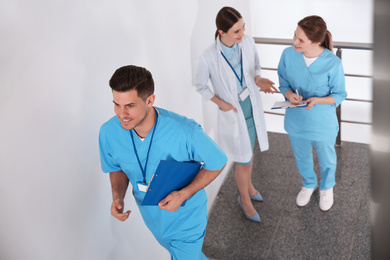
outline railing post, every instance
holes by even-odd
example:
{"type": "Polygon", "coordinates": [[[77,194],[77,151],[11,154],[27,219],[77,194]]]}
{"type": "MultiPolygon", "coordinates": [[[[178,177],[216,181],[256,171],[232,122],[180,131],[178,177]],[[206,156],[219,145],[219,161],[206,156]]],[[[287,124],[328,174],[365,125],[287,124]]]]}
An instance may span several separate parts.
{"type": "MultiPolygon", "coordinates": [[[[339,127],[339,131],[338,135],[336,139],[336,146],[341,146],[341,103],[336,109],[336,113],[338,120],[339,127]]],[[[336,54],[336,56],[342,59],[342,49],[340,48],[338,48],[336,54]]]]}

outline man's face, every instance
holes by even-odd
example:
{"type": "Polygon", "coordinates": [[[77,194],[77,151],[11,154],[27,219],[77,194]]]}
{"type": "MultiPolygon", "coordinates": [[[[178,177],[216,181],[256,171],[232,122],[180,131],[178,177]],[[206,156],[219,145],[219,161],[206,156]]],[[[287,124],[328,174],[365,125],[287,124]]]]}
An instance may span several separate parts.
{"type": "Polygon", "coordinates": [[[136,90],[132,90],[124,92],[118,92],[113,89],[113,97],[114,109],[117,116],[123,128],[127,130],[131,130],[141,126],[147,116],[149,107],[152,107],[154,100],[154,94],[150,95],[145,101],[142,98],[138,97],[138,94],[136,90]]]}

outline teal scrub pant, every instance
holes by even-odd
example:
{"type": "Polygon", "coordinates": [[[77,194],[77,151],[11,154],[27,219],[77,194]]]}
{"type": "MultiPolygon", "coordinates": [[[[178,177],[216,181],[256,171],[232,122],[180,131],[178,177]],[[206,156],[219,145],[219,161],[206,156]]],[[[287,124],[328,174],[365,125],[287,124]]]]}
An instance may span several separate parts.
{"type": "MultiPolygon", "coordinates": [[[[241,107],[243,111],[246,122],[249,135],[252,149],[252,153],[253,152],[254,146],[257,136],[255,125],[253,117],[252,107],[250,99],[250,96],[243,101],[239,101],[241,107]]],[[[243,162],[237,162],[238,165],[249,165],[252,161],[252,157],[249,162],[241,163],[243,162]]]]}
{"type": "Polygon", "coordinates": [[[315,149],[318,159],[321,173],[320,190],[326,190],[333,187],[335,184],[335,175],[337,163],[337,156],[335,150],[335,142],[336,138],[331,141],[313,141],[305,139],[299,138],[289,135],[290,140],[293,152],[296,160],[296,164],[299,171],[302,176],[302,182],[304,187],[310,188],[314,188],[318,185],[317,176],[314,170],[314,166],[312,148],[314,144],[315,149]]]}
{"type": "Polygon", "coordinates": [[[187,240],[174,240],[169,242],[165,240],[158,240],[160,244],[166,248],[170,252],[171,256],[171,260],[180,260],[184,259],[193,260],[207,260],[207,258],[202,251],[203,242],[205,233],[198,237],[193,237],[191,240],[190,236],[187,240]]]}
{"type": "Polygon", "coordinates": [[[139,201],[136,200],[145,223],[156,239],[161,245],[169,251],[172,260],[203,260],[208,258],[202,252],[203,243],[206,230],[207,220],[207,198],[205,190],[203,189],[196,193],[189,199],[186,201],[185,205],[180,207],[177,211],[171,212],[161,209],[157,206],[141,206],[139,201]]]}

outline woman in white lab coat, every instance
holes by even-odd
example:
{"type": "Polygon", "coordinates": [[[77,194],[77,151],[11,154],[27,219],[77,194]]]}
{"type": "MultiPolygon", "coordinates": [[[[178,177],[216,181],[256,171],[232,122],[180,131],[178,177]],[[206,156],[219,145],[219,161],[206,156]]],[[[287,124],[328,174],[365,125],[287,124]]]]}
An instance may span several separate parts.
{"type": "Polygon", "coordinates": [[[238,11],[230,7],[224,7],[218,13],[216,19],[217,30],[214,43],[201,54],[195,81],[196,90],[207,100],[211,100],[219,107],[218,118],[218,142],[223,151],[227,154],[230,160],[237,162],[235,174],[237,184],[240,194],[238,201],[247,218],[260,223],[260,217],[253,205],[251,199],[260,201],[264,200],[252,183],[253,148],[257,137],[261,151],[267,151],[269,146],[259,86],[266,93],[273,93],[275,89],[273,82],[260,76],[260,68],[259,59],[253,38],[244,35],[245,25],[243,18],[238,11]],[[209,79],[212,84],[212,88],[208,85],[209,79]]]}

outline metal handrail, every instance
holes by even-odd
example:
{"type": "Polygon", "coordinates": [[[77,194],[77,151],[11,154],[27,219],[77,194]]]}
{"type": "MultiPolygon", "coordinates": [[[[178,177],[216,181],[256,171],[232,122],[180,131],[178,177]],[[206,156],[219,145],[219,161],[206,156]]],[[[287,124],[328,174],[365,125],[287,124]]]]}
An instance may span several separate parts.
{"type": "MultiPolygon", "coordinates": [[[[373,45],[374,44],[370,43],[343,42],[333,41],[333,47],[337,50],[336,54],[341,60],[342,56],[342,49],[366,50],[373,50],[373,45]]],[[[254,37],[255,43],[258,44],[281,45],[285,45],[289,46],[293,44],[293,39],[268,38],[258,37],[254,37]]],[[[340,135],[341,131],[341,122],[348,123],[368,125],[372,125],[372,123],[361,122],[355,121],[341,120],[341,104],[336,111],[339,123],[340,130],[338,136],[336,140],[336,145],[341,145],[341,139],[340,135]]],[[[351,74],[345,74],[345,76],[356,77],[369,78],[373,77],[369,75],[351,74]]],[[[372,103],[374,101],[370,100],[356,99],[346,98],[347,101],[368,102],[372,103]]],[[[265,111],[265,113],[275,115],[279,115],[284,116],[284,114],[265,111]]],[[[270,70],[277,71],[277,68],[270,68],[262,67],[263,70],[270,70]]]]}
{"type": "MultiPolygon", "coordinates": [[[[369,78],[374,78],[370,75],[366,75],[356,74],[347,74],[346,72],[345,76],[354,77],[369,78]]],[[[277,68],[262,67],[261,69],[264,70],[277,71],[277,68]]]]}
{"type": "MultiPolygon", "coordinates": [[[[363,43],[349,42],[345,42],[333,41],[333,47],[335,48],[346,49],[367,50],[373,50],[373,44],[371,43],[363,43]]],[[[257,44],[261,44],[282,45],[292,45],[294,40],[290,39],[270,38],[257,37],[254,37],[255,43],[257,44]]]]}

